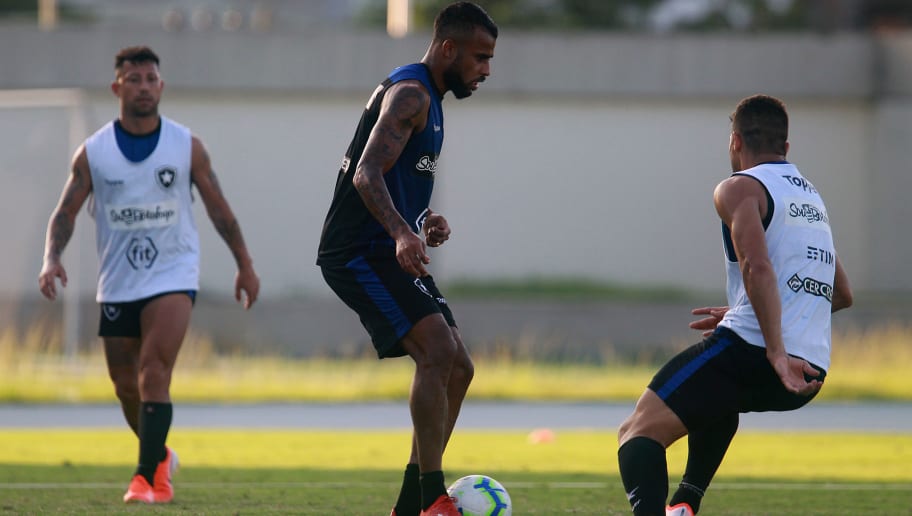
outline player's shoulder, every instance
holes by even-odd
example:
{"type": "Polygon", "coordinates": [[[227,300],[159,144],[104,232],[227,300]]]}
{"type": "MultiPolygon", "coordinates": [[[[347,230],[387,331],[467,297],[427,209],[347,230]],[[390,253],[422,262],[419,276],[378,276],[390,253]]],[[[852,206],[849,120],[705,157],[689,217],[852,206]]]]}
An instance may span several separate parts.
{"type": "Polygon", "coordinates": [[[736,173],[720,182],[716,187],[713,194],[714,202],[718,208],[731,208],[748,199],[765,199],[766,195],[766,189],[759,179],[751,175],[736,173]]]}
{"type": "Polygon", "coordinates": [[[429,93],[424,84],[416,80],[404,80],[391,85],[386,94],[384,100],[384,104],[387,111],[397,117],[402,119],[426,116],[430,106],[431,98],[429,93]]]}
{"type": "Polygon", "coordinates": [[[761,179],[752,174],[746,173],[738,172],[733,174],[719,183],[716,188],[716,193],[744,194],[763,193],[764,189],[763,183],[761,179]]]}

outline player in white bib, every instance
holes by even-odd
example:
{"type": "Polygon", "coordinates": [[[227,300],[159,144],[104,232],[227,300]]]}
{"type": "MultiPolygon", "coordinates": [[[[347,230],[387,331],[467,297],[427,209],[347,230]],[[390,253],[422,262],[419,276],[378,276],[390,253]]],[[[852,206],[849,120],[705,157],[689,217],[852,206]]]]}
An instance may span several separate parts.
{"type": "Polygon", "coordinates": [[[124,497],[124,502],[167,503],[173,499],[171,476],[177,465],[177,455],[165,445],[173,414],[170,393],[171,374],[188,325],[199,282],[199,240],[192,213],[191,186],[195,185],[213,224],[230,249],[238,266],[234,296],[248,308],[257,300],[259,282],[238,223],[219,186],[204,145],[187,128],[158,114],[158,106],[164,84],[159,73],[159,58],[149,47],[131,47],[120,50],[115,59],[115,78],[110,88],[120,101],[120,118],[103,126],[76,151],[68,180],[48,225],[43,266],[38,279],[41,293],[52,301],[57,295],[56,280],[66,287],[67,275],[60,258],[73,232],[76,216],[90,194],[94,196],[91,206],[96,225],[96,240],[100,266],[96,299],[101,305],[99,335],[103,340],[108,369],[127,421],[139,440],[139,463],[124,497]]]}
{"type": "Polygon", "coordinates": [[[740,412],[789,411],[804,406],[821,390],[830,360],[831,313],[853,304],[848,279],[835,250],[827,210],[817,189],[785,158],[788,150],[788,117],[784,104],[771,96],[757,95],[741,100],[733,115],[729,149],[733,175],[719,184],[714,193],[715,208],[722,221],[724,251],[727,270],[727,307],[699,308],[692,313],[709,316],[690,325],[693,329],[706,330],[705,339],[672,358],[655,376],[619,430],[618,464],[628,499],[636,516],[692,516],[699,511],[701,501],[737,430],[740,412]],[[685,434],[688,438],[688,456],[683,478],[667,506],[668,476],[665,449],[685,434]]]}

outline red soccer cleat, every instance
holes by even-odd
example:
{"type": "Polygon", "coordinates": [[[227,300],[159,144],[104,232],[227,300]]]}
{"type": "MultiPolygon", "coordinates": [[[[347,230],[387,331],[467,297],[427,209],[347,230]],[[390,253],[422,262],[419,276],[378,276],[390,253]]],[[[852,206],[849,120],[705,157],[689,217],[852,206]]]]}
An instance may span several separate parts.
{"type": "Polygon", "coordinates": [[[179,467],[179,462],[177,454],[171,449],[166,446],[166,457],[157,466],[154,477],[154,485],[152,489],[154,497],[154,503],[170,503],[173,499],[174,493],[171,478],[174,473],[179,467]]]}
{"type": "Polygon", "coordinates": [[[446,494],[445,494],[438,497],[432,505],[425,510],[420,512],[420,516],[462,516],[459,510],[456,506],[452,498],[446,494]]]}
{"type": "Polygon", "coordinates": [[[142,475],[136,474],[132,479],[123,499],[125,503],[143,503],[150,504],[155,502],[153,490],[146,479],[142,475]]]}

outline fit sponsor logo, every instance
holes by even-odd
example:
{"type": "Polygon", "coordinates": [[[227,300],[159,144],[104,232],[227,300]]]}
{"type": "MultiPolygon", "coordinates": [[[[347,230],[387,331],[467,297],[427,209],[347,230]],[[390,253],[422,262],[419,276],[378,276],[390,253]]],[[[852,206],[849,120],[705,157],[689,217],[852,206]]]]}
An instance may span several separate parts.
{"type": "Polygon", "coordinates": [[[833,265],[835,260],[835,254],[832,252],[824,249],[811,246],[807,246],[807,259],[814,261],[819,261],[825,264],[829,265],[833,265]]]}
{"type": "Polygon", "coordinates": [[[152,239],[148,237],[141,238],[133,238],[127,247],[126,252],[126,257],[131,267],[135,270],[144,269],[150,269],[158,257],[159,253],[152,239]]]}
{"type": "Polygon", "coordinates": [[[818,193],[816,189],[813,184],[806,180],[805,178],[796,176],[784,175],[781,177],[794,186],[802,189],[807,192],[812,193],[818,193]]]}
{"type": "Polygon", "coordinates": [[[168,190],[175,182],[178,174],[175,167],[169,165],[158,168],[155,174],[158,183],[163,189],[168,190]]]}
{"type": "Polygon", "coordinates": [[[104,315],[106,319],[112,322],[117,320],[121,314],[121,309],[115,305],[107,304],[102,304],[102,310],[104,315]]]}
{"type": "Polygon", "coordinates": [[[806,293],[816,296],[825,298],[827,301],[832,302],[833,287],[826,283],[821,282],[812,278],[801,278],[795,273],[787,282],[789,288],[796,293],[803,291],[806,293]]]}
{"type": "Polygon", "coordinates": [[[416,170],[419,172],[432,177],[436,173],[437,165],[437,158],[429,155],[422,155],[416,164],[416,170]]]}
{"type": "Polygon", "coordinates": [[[158,203],[132,206],[108,206],[106,210],[108,214],[108,221],[112,230],[120,230],[145,229],[164,227],[175,224],[178,217],[178,205],[176,200],[167,200],[158,203]]]}
{"type": "Polygon", "coordinates": [[[786,199],[788,209],[786,213],[785,222],[789,225],[822,230],[830,233],[828,214],[824,208],[807,200],[791,199],[786,199]]]}
{"type": "Polygon", "coordinates": [[[120,179],[111,179],[106,178],[104,181],[105,185],[113,187],[122,186],[124,185],[124,181],[120,179]]]}

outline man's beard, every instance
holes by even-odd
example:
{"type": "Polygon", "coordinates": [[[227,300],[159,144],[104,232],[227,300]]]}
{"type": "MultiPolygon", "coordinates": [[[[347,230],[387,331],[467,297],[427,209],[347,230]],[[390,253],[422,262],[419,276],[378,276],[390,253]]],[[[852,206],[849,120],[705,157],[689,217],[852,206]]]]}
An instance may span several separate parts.
{"type": "Polygon", "coordinates": [[[143,118],[157,116],[158,114],[158,104],[157,102],[148,107],[141,107],[136,104],[127,107],[130,115],[137,118],[143,118]]]}
{"type": "Polygon", "coordinates": [[[462,99],[471,96],[473,93],[469,86],[464,83],[460,74],[451,68],[444,71],[443,76],[444,84],[447,89],[453,92],[454,96],[458,99],[462,99]]]}

